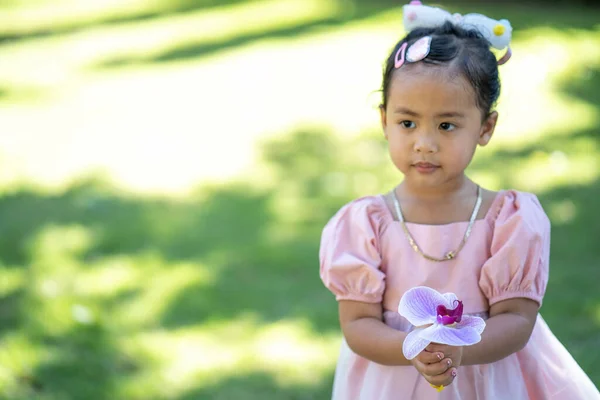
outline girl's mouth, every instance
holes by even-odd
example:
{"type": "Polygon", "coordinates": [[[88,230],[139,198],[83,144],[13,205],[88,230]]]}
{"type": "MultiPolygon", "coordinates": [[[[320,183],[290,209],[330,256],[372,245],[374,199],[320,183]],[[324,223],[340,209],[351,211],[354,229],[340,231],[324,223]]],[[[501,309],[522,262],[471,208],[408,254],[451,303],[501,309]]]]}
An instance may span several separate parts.
{"type": "Polygon", "coordinates": [[[423,173],[431,173],[438,169],[440,167],[439,166],[426,162],[420,162],[413,164],[413,165],[418,172],[423,173]]]}

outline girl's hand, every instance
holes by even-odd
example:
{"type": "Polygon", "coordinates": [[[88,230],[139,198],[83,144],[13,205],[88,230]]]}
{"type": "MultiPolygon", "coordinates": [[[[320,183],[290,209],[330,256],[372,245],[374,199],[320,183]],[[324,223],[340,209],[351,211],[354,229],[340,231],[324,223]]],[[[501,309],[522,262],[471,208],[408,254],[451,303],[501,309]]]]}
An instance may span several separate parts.
{"type": "Polygon", "coordinates": [[[429,351],[426,349],[417,356],[411,362],[422,376],[431,384],[437,386],[449,386],[453,381],[457,373],[457,368],[455,367],[451,358],[445,357],[444,353],[437,351],[429,351]]]}
{"type": "Polygon", "coordinates": [[[436,343],[432,343],[424,350],[433,353],[439,353],[443,354],[445,358],[451,358],[452,366],[457,367],[462,366],[463,346],[451,346],[443,344],[436,343]]]}

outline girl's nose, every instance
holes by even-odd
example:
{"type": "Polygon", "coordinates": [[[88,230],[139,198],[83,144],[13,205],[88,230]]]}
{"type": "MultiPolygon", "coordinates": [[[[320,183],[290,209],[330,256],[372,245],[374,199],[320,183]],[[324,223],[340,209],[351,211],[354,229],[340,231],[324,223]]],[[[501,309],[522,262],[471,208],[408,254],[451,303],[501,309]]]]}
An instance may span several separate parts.
{"type": "Polygon", "coordinates": [[[435,135],[427,132],[421,132],[416,135],[416,138],[414,144],[414,151],[418,153],[434,153],[438,151],[438,146],[435,137],[435,135]]]}

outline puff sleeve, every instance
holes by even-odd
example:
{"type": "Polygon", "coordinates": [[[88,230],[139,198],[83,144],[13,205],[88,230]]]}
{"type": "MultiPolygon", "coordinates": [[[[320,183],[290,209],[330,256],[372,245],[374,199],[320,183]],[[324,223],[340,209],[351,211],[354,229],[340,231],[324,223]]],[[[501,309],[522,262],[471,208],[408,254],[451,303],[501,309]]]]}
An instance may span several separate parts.
{"type": "Polygon", "coordinates": [[[380,270],[381,260],[379,241],[379,233],[382,221],[384,204],[378,204],[374,198],[363,198],[345,205],[327,224],[323,230],[319,255],[320,261],[320,276],[325,286],[335,295],[337,300],[351,300],[372,303],[381,302],[385,286],[385,274],[380,270]]]}
{"type": "Polygon", "coordinates": [[[550,230],[550,222],[536,196],[532,194],[512,191],[506,193],[495,222],[489,258],[483,265],[480,277],[479,284],[482,291],[488,299],[490,306],[498,302],[513,298],[528,298],[537,302],[541,306],[547,284],[549,272],[550,230]]]}

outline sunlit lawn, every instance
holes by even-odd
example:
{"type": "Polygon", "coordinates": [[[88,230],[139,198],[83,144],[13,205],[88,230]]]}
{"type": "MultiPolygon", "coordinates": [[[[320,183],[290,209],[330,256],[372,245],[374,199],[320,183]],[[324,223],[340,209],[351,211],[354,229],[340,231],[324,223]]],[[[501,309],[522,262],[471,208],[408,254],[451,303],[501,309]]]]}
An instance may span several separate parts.
{"type": "MultiPolygon", "coordinates": [[[[396,1],[305,0],[105,2],[39,1],[25,7],[14,1],[0,7],[0,188],[0,397],[12,399],[328,399],[340,339],[335,302],[319,281],[317,252],[321,227],[335,210],[351,198],[387,190],[397,181],[378,130],[376,109],[382,61],[401,32],[401,12],[396,1]]],[[[482,183],[496,189],[510,187],[537,192],[554,225],[550,284],[542,313],[554,331],[598,385],[600,373],[600,301],[598,297],[600,217],[596,204],[600,193],[600,27],[593,11],[579,9],[488,4],[477,10],[458,5],[452,11],[476,11],[510,19],[515,27],[514,59],[502,69],[504,86],[500,106],[501,122],[493,145],[477,154],[470,172],[482,183]]]]}

